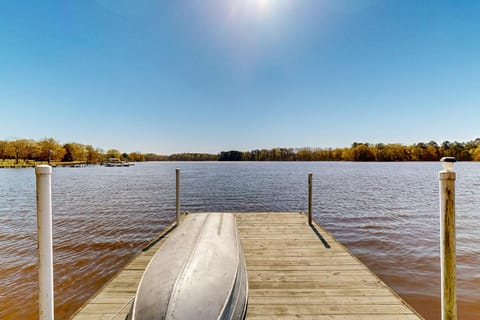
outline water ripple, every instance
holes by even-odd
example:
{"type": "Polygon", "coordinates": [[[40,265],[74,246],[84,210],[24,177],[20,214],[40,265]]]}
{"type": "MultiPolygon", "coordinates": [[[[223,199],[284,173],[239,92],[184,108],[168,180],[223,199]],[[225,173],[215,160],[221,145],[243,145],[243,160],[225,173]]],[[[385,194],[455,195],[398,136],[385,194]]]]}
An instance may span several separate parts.
{"type": "MultiPolygon", "coordinates": [[[[439,288],[439,236],[437,163],[181,163],[144,163],[128,168],[107,168],[96,166],[78,169],[70,168],[55,168],[52,180],[53,187],[56,318],[67,318],[146,244],[175,218],[175,167],[182,169],[181,197],[182,211],[225,211],[240,212],[263,211],[307,211],[307,173],[313,172],[314,210],[315,219],[347,246],[385,281],[417,308],[424,310],[427,318],[437,319],[438,311],[424,305],[438,306],[439,288]]],[[[37,267],[35,193],[35,177],[32,169],[5,169],[0,171],[0,274],[0,319],[37,319],[37,267]]],[[[458,163],[457,167],[457,218],[459,311],[461,319],[474,319],[480,299],[480,237],[479,230],[480,190],[480,163],[458,163]]]]}

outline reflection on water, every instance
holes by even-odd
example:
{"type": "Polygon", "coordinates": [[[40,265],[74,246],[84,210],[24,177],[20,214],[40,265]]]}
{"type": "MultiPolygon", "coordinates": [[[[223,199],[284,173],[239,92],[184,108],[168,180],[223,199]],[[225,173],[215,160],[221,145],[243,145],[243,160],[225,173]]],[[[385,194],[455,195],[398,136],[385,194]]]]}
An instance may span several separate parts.
{"type": "MultiPolygon", "coordinates": [[[[314,173],[314,215],[317,220],[404,298],[429,319],[439,319],[439,249],[438,186],[437,173],[440,168],[439,163],[284,163],[143,163],[127,168],[107,168],[96,166],[84,168],[55,168],[53,175],[55,285],[55,311],[58,319],[67,318],[175,217],[175,166],[182,169],[181,210],[196,211],[306,211],[307,199],[307,172],[314,173]]],[[[35,181],[33,169],[2,169],[0,175],[0,319],[37,319],[37,300],[35,181]]],[[[480,311],[480,240],[478,211],[480,207],[480,163],[457,163],[457,224],[459,312],[460,319],[476,319],[480,311]]]]}

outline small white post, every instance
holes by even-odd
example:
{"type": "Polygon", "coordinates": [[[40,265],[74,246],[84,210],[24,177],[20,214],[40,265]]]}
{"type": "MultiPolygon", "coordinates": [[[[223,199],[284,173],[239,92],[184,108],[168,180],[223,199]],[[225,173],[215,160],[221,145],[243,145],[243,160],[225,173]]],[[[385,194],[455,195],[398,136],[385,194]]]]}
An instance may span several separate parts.
{"type": "Polygon", "coordinates": [[[455,186],[456,174],[453,170],[453,165],[457,160],[452,157],[445,157],[441,159],[444,170],[439,172],[440,208],[440,230],[441,270],[441,292],[442,320],[457,320],[456,292],[456,250],[455,227],[455,186]]]}
{"type": "Polygon", "coordinates": [[[176,222],[178,226],[180,223],[180,169],[178,168],[176,168],[176,222]]]}
{"type": "Polygon", "coordinates": [[[52,233],[52,212],[51,189],[51,180],[52,168],[47,165],[40,165],[35,168],[37,192],[37,211],[39,266],[39,319],[44,320],[54,320],[54,301],[53,278],[53,256],[52,233]]]}
{"type": "Polygon", "coordinates": [[[309,173],[308,176],[308,225],[312,225],[312,173],[309,173]]]}

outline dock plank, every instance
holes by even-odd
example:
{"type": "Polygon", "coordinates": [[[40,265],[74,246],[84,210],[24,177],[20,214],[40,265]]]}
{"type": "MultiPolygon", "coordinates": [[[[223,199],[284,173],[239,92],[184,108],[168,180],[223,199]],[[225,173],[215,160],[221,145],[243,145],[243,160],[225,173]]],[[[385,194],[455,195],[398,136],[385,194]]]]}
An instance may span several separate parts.
{"type": "Polygon", "coordinates": [[[317,224],[308,227],[305,215],[297,213],[265,213],[247,214],[241,213],[236,215],[239,233],[245,253],[249,282],[249,304],[247,312],[247,319],[261,320],[266,319],[316,319],[355,320],[397,319],[402,320],[423,319],[384,283],[332,236],[317,224]]]}
{"type": "MultiPolygon", "coordinates": [[[[307,226],[305,215],[297,212],[264,212],[260,213],[235,213],[240,237],[245,254],[249,283],[249,302],[246,319],[254,320],[275,319],[287,320],[302,319],[356,320],[414,320],[423,319],[370,270],[356,258],[340,243],[319,225],[307,226]]],[[[110,281],[73,316],[73,320],[103,320],[124,319],[129,310],[143,272],[153,256],[168,236],[168,234],[149,249],[141,253],[110,281]]]]}

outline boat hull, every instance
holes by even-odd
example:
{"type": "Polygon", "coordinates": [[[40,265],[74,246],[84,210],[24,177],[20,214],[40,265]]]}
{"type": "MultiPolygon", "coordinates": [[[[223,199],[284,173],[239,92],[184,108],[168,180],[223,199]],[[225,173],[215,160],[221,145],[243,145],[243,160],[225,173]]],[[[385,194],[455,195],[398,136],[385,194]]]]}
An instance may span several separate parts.
{"type": "Polygon", "coordinates": [[[127,319],[137,320],[156,319],[210,319],[245,319],[248,295],[248,282],[245,264],[245,260],[238,233],[235,218],[232,214],[220,213],[188,214],[180,225],[170,236],[152,259],[145,271],[139,285],[133,306],[127,319]]]}

